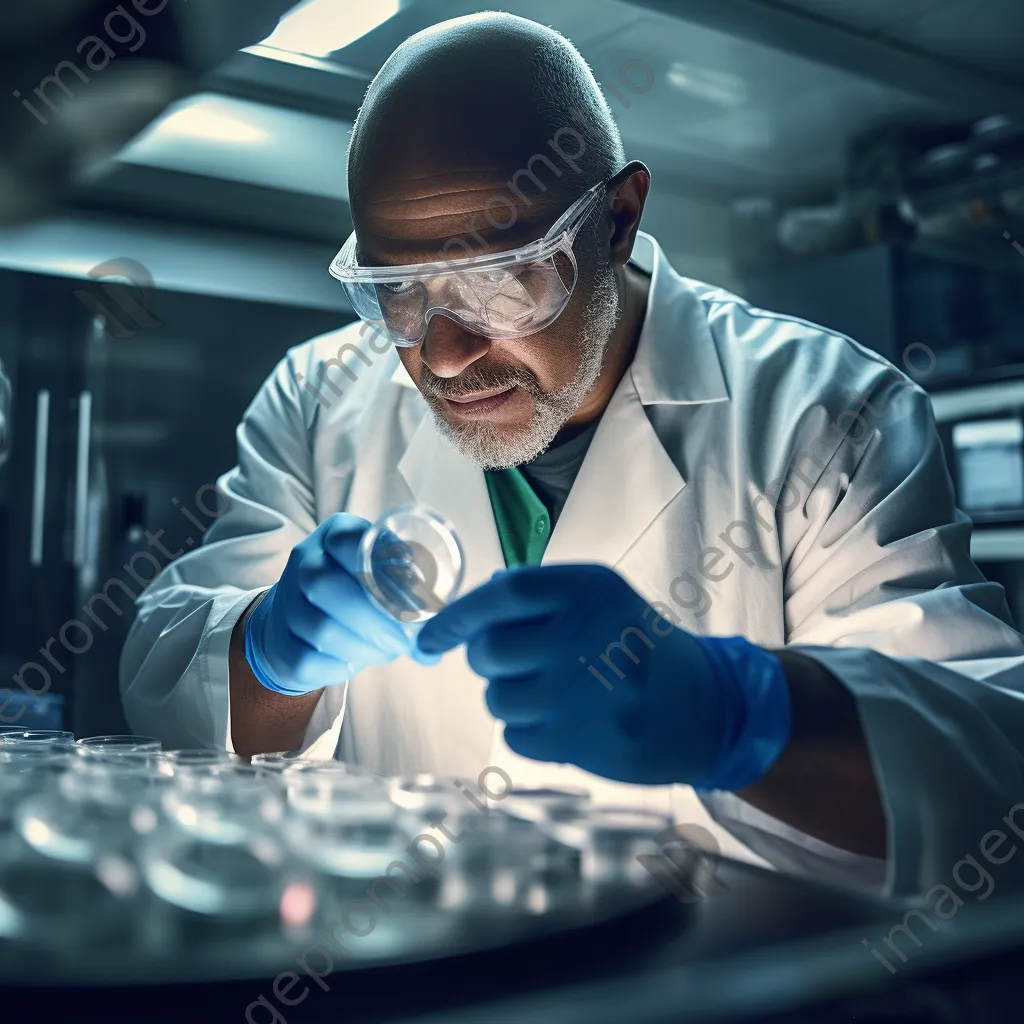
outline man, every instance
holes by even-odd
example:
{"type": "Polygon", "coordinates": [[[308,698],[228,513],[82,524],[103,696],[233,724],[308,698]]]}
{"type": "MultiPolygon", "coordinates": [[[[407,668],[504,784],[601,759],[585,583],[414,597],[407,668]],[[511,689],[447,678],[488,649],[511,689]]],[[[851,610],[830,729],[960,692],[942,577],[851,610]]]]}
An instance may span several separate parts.
{"type": "Polygon", "coordinates": [[[394,53],[371,84],[352,136],[348,172],[355,232],[331,267],[365,321],[291,350],[252,403],[238,431],[239,465],[220,482],[231,503],[198,550],[174,562],[145,594],[123,657],[122,685],[128,721],[172,745],[226,745],[243,754],[293,748],[361,763],[380,773],[472,774],[497,763],[515,782],[583,783],[605,800],[651,806],[692,822],[710,811],[724,849],[749,851],[776,865],[913,892],[927,887],[1021,795],[1024,707],[1006,687],[1024,652],[998,587],[985,581],[969,559],[969,523],[956,509],[926,395],[889,364],[851,341],[802,322],[751,309],[734,296],[676,275],[651,237],[637,234],[650,177],[642,163],[626,162],[614,123],[586,63],[558,33],[513,16],[489,14],[451,21],[414,36],[394,53]],[[453,524],[467,554],[464,596],[440,612],[414,639],[368,598],[359,582],[355,551],[366,527],[388,509],[416,503],[436,509],[453,524]]]}

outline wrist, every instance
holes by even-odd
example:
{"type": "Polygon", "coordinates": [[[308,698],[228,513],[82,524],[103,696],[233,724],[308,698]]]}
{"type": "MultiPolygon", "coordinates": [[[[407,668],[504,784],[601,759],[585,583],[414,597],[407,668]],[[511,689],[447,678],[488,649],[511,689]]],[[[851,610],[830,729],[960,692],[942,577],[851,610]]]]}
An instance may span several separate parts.
{"type": "Polygon", "coordinates": [[[242,649],[244,657],[255,679],[265,688],[274,692],[287,695],[292,693],[279,683],[267,663],[264,653],[263,638],[266,621],[272,608],[275,585],[258,598],[246,611],[242,639],[242,649]]]}
{"type": "Polygon", "coordinates": [[[771,769],[790,742],[792,713],[789,686],[783,664],[777,656],[740,637],[698,637],[694,637],[710,664],[713,684],[721,690],[721,701],[724,711],[721,744],[713,766],[705,778],[692,783],[694,789],[738,791],[760,780],[771,769]]]}

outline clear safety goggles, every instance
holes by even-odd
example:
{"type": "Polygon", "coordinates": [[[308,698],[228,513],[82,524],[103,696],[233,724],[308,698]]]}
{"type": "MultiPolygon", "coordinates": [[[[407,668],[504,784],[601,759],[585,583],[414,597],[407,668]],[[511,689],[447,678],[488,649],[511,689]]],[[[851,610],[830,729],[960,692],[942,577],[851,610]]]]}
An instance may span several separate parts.
{"type": "Polygon", "coordinates": [[[356,239],[354,231],[329,267],[331,275],[343,283],[356,315],[401,347],[415,346],[424,339],[430,318],[438,314],[447,316],[475,333],[496,340],[520,338],[534,334],[551,324],[567,306],[577,281],[577,264],[572,245],[579,229],[601,201],[609,182],[599,182],[578,199],[556,222],[543,238],[513,250],[452,260],[392,267],[359,267],[356,255],[356,239]]]}

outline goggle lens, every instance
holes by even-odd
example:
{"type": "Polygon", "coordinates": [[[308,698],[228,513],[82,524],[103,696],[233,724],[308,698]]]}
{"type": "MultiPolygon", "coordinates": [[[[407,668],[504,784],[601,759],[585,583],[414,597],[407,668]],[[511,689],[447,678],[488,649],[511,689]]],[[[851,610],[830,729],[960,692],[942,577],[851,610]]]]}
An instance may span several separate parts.
{"type": "Polygon", "coordinates": [[[402,347],[411,347],[423,341],[430,319],[435,315],[446,315],[475,333],[497,340],[525,337],[538,332],[551,323],[566,308],[576,282],[577,268],[571,249],[565,248],[539,260],[476,271],[440,272],[434,278],[386,283],[344,282],[355,312],[364,322],[381,327],[395,344],[402,347]]]}

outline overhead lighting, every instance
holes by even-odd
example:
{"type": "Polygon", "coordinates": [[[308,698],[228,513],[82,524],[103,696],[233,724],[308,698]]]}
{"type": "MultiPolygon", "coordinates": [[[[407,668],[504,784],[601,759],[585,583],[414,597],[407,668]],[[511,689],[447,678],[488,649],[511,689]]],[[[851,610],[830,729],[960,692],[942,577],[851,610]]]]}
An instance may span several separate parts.
{"type": "Polygon", "coordinates": [[[745,82],[737,76],[700,67],[684,62],[673,62],[665,77],[671,86],[680,91],[722,107],[733,109],[746,104],[748,100],[748,91],[745,82]]]}
{"type": "Polygon", "coordinates": [[[220,110],[212,103],[195,102],[178,108],[157,121],[148,134],[158,134],[163,138],[171,136],[240,144],[252,144],[265,141],[269,134],[262,128],[245,120],[231,112],[220,110]]]}
{"type": "Polygon", "coordinates": [[[357,4],[347,0],[305,0],[286,14],[281,20],[274,32],[263,41],[262,45],[289,52],[324,58],[355,41],[397,13],[400,6],[400,0],[361,0],[357,4]]]}

